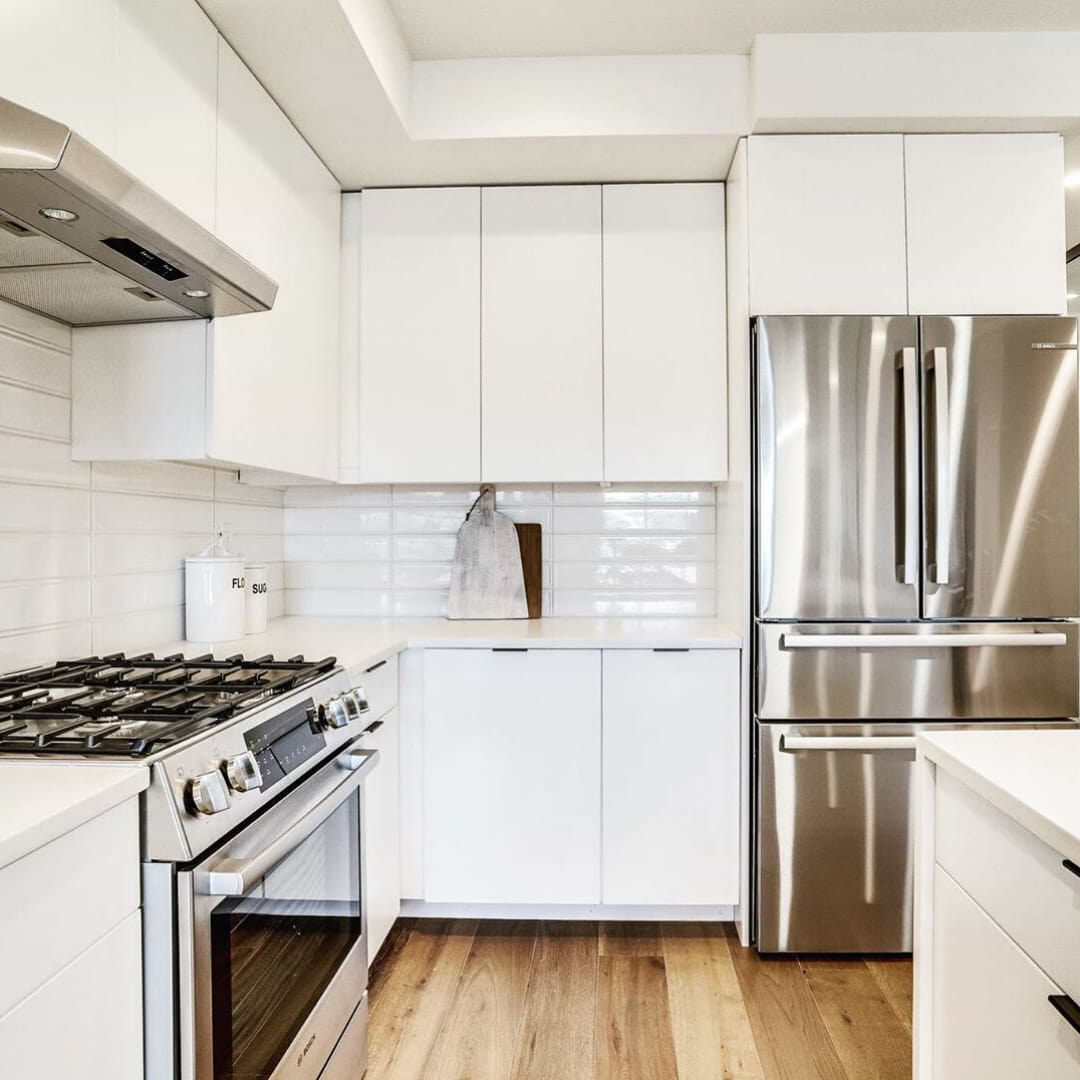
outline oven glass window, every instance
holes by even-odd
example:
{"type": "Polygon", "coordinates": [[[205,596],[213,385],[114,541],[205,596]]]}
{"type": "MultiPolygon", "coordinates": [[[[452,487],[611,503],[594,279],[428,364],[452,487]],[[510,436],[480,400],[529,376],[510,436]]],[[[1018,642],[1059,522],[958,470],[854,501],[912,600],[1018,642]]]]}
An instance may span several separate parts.
{"type": "Polygon", "coordinates": [[[355,793],[297,848],[273,868],[245,896],[218,904],[211,916],[214,1080],[256,1080],[271,1077],[319,1002],[329,990],[351,951],[363,948],[359,855],[359,797],[355,793]]]}

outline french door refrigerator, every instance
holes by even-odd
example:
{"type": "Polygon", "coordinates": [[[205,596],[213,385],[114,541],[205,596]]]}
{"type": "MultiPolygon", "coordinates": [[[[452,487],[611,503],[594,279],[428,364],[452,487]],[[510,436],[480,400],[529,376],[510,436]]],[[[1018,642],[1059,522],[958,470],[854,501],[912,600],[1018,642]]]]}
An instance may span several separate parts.
{"type": "Polygon", "coordinates": [[[996,724],[1019,726],[1074,723],[1077,716],[1080,519],[1076,319],[1065,317],[767,317],[754,322],[754,448],[756,828],[756,940],[762,951],[886,952],[911,950],[914,733],[922,727],[996,724]]]}

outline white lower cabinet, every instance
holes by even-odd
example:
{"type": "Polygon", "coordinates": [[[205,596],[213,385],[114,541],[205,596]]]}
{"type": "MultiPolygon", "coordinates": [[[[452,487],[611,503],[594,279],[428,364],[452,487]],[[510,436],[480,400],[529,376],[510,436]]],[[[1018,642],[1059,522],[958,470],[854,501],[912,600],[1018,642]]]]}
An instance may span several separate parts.
{"type": "Polygon", "coordinates": [[[424,900],[435,903],[590,904],[600,901],[601,733],[601,653],[597,650],[536,650],[436,649],[425,653],[424,808],[424,900]]]}
{"type": "Polygon", "coordinates": [[[603,653],[603,903],[622,905],[723,905],[739,903],[739,652],[712,650],[672,651],[610,650],[603,653]]]}
{"type": "Polygon", "coordinates": [[[971,897],[939,865],[934,870],[933,997],[933,1080],[1074,1080],[1080,1073],[1080,1033],[1075,1032],[1047,999],[1062,992],[971,897]]]}
{"type": "Polygon", "coordinates": [[[378,750],[381,760],[364,784],[364,863],[368,961],[374,958],[400,913],[401,891],[400,798],[400,731],[398,709],[393,708],[379,719],[372,721],[364,738],[365,748],[378,750]]]}
{"type": "Polygon", "coordinates": [[[137,910],[0,1019],[0,1046],[3,1058],[0,1074],[13,1080],[72,1080],[76,1078],[108,1078],[112,1080],[143,1080],[141,913],[137,910]]]}

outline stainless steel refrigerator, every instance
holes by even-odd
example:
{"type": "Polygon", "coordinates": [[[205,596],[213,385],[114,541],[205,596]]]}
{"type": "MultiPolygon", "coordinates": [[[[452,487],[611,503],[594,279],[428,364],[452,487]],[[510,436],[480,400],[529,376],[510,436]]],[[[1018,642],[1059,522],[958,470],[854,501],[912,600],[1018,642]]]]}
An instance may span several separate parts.
{"type": "Polygon", "coordinates": [[[755,532],[756,938],[762,951],[886,952],[911,950],[914,733],[923,726],[1074,724],[1078,713],[1078,616],[1080,612],[1080,505],[1076,319],[1069,317],[768,317],[754,322],[754,528],[755,532]]]}

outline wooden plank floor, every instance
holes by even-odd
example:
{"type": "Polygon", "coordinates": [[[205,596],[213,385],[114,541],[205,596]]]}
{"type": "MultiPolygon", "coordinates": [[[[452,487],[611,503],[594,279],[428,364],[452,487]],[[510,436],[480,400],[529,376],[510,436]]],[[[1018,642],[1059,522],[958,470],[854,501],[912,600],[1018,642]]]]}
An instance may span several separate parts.
{"type": "Polygon", "coordinates": [[[662,924],[401,919],[374,965],[371,975],[368,1080],[909,1080],[911,1043],[911,962],[904,957],[764,957],[741,947],[730,925],[691,923],[662,924]]]}

